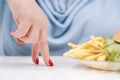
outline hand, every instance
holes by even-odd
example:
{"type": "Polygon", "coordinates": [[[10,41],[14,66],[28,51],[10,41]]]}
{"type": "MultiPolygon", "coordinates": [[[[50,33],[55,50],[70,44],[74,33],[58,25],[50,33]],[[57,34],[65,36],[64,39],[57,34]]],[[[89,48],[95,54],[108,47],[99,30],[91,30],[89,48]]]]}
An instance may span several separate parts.
{"type": "Polygon", "coordinates": [[[18,26],[18,29],[11,32],[11,35],[17,39],[17,41],[18,45],[22,46],[24,43],[24,42],[28,43],[32,43],[33,47],[32,45],[32,59],[35,64],[39,64],[39,62],[38,55],[40,51],[42,55],[45,63],[48,66],[53,66],[53,63],[51,59],[50,58],[49,54],[49,50],[48,46],[46,30],[48,26],[48,22],[44,14],[40,8],[35,1],[36,0],[8,0],[8,3],[11,11],[13,15],[13,17],[15,21],[18,26]]]}

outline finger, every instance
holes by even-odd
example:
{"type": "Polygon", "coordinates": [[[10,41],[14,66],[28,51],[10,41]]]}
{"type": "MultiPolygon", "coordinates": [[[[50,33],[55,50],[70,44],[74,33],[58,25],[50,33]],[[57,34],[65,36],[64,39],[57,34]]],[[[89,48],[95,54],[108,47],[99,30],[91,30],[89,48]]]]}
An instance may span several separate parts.
{"type": "Polygon", "coordinates": [[[27,34],[25,34],[27,35],[21,38],[20,39],[25,42],[28,43],[33,43],[38,39],[39,35],[39,32],[40,28],[39,30],[36,26],[32,26],[34,27],[31,27],[27,34]]]}
{"type": "MultiPolygon", "coordinates": [[[[25,43],[21,40],[17,38],[16,40],[18,45],[21,46],[25,43]]],[[[11,31],[14,32],[16,30],[11,31]]],[[[11,36],[12,36],[12,35],[11,34],[11,36]]]]}
{"type": "Polygon", "coordinates": [[[39,47],[40,47],[38,43],[38,41],[34,43],[33,42],[32,51],[32,59],[35,64],[39,64],[39,60],[38,55],[40,50],[39,47]]]}
{"type": "Polygon", "coordinates": [[[19,25],[17,30],[11,32],[11,35],[17,38],[20,38],[26,35],[29,30],[30,26],[30,24],[28,22],[24,23],[26,22],[21,22],[19,25]]]}
{"type": "Polygon", "coordinates": [[[28,34],[30,41],[35,42],[37,39],[38,41],[39,35],[40,28],[36,26],[32,26],[30,32],[28,32],[28,34]]]}
{"type": "Polygon", "coordinates": [[[17,39],[17,43],[20,47],[21,46],[25,43],[23,41],[17,38],[16,41],[17,39]]]}
{"type": "Polygon", "coordinates": [[[41,53],[43,57],[43,59],[44,61],[47,66],[53,66],[53,63],[51,59],[50,60],[49,50],[48,46],[47,35],[45,30],[41,31],[40,32],[40,36],[39,41],[40,39],[39,43],[40,41],[40,49],[41,47],[40,51],[41,49],[41,53]]]}

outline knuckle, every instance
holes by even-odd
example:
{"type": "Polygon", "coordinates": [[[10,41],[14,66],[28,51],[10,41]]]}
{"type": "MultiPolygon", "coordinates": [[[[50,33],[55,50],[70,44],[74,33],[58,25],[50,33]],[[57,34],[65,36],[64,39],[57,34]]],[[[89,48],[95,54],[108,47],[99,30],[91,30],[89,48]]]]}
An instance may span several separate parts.
{"type": "Polygon", "coordinates": [[[17,31],[16,30],[15,35],[17,35],[17,37],[21,37],[24,36],[24,33],[20,32],[22,31],[17,31]]]}
{"type": "Polygon", "coordinates": [[[41,44],[42,45],[47,45],[47,42],[46,41],[42,41],[41,44]]]}

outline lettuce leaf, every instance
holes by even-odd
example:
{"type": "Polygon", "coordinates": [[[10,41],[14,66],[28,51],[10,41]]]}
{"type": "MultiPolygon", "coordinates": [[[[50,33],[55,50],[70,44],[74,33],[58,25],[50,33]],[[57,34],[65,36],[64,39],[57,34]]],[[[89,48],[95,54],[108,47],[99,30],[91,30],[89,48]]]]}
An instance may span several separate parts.
{"type": "Polygon", "coordinates": [[[106,55],[108,60],[111,61],[120,61],[120,43],[113,41],[115,40],[110,39],[107,37],[104,38],[105,42],[103,43],[105,52],[106,55]]]}

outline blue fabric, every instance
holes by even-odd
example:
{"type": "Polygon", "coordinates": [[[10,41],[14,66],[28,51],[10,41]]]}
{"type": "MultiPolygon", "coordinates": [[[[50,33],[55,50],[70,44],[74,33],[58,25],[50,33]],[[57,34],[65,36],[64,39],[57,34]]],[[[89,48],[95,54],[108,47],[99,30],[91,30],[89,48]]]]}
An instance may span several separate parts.
{"type": "MultiPolygon", "coordinates": [[[[112,37],[114,32],[118,29],[120,28],[120,0],[35,0],[42,9],[46,15],[48,19],[49,23],[48,32],[48,39],[50,50],[50,54],[53,55],[62,55],[65,51],[69,50],[69,48],[66,44],[68,43],[66,42],[72,42],[78,44],[86,41],[89,40],[90,35],[99,36],[103,36],[107,35],[111,37],[112,37]]],[[[31,55],[31,44],[25,44],[24,46],[20,47],[17,45],[15,39],[10,36],[10,32],[15,29],[17,29],[17,27],[13,19],[7,3],[5,0],[0,0],[0,55],[31,55]]]]}

